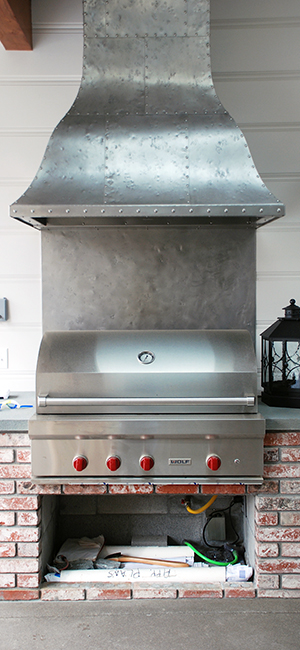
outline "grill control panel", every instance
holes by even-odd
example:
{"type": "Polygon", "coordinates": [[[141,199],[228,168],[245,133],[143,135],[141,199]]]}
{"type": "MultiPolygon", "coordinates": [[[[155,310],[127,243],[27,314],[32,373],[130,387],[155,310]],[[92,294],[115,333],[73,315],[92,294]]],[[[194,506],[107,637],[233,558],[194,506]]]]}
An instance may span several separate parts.
{"type": "MultiPolygon", "coordinates": [[[[116,471],[120,468],[121,464],[121,460],[119,456],[115,455],[109,456],[106,460],[106,467],[112,472],[116,471]]],[[[212,471],[217,471],[221,466],[221,458],[216,455],[211,455],[207,457],[206,462],[207,467],[212,471]]],[[[150,471],[154,466],[155,462],[153,457],[145,455],[140,458],[139,463],[140,467],[146,472],[150,471]]],[[[88,459],[84,456],[76,456],[73,460],[73,466],[76,471],[80,472],[84,470],[88,465],[88,459]]],[[[237,459],[233,460],[236,464],[237,459]]]]}
{"type": "Polygon", "coordinates": [[[229,424],[225,417],[173,417],[167,416],[154,419],[147,416],[125,419],[110,417],[97,420],[93,417],[83,421],[81,435],[74,436],[74,416],[57,418],[59,426],[53,428],[53,423],[47,418],[36,416],[35,436],[31,435],[32,445],[32,477],[38,482],[105,482],[109,477],[116,483],[131,483],[147,481],[166,481],[182,483],[192,480],[198,483],[219,483],[238,482],[258,484],[262,482],[264,422],[260,416],[248,418],[237,416],[228,418],[229,424]],[[163,427],[163,433],[155,435],[157,427],[163,427]],[[99,427],[95,436],[95,426],[99,427]]]}

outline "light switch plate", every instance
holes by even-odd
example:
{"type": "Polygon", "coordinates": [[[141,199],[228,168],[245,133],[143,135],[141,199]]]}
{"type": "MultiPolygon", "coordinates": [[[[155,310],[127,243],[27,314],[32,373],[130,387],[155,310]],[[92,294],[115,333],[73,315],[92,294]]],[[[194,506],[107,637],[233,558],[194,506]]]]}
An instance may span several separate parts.
{"type": "Polygon", "coordinates": [[[7,307],[8,301],[6,298],[2,298],[1,300],[0,298],[0,322],[2,321],[6,321],[8,317],[8,312],[7,307]]]}

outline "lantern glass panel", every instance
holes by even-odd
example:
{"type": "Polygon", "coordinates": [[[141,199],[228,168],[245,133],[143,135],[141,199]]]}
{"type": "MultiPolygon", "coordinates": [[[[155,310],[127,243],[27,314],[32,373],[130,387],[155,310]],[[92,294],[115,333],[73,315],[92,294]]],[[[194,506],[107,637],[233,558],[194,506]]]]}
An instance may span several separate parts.
{"type": "Polygon", "coordinates": [[[286,382],[289,388],[299,388],[300,386],[299,380],[300,364],[300,343],[295,341],[274,341],[272,344],[272,378],[273,382],[286,382]]]}

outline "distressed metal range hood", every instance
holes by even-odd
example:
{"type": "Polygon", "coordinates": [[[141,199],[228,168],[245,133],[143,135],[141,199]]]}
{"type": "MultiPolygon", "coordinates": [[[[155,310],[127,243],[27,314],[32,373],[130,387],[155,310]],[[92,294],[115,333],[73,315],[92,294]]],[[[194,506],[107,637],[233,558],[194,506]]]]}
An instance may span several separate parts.
{"type": "Polygon", "coordinates": [[[72,107],[53,132],[37,175],[23,196],[11,206],[11,216],[38,228],[59,226],[233,224],[248,225],[261,225],[284,214],[284,205],[267,189],[257,171],[243,134],[216,96],[211,74],[209,32],[209,0],[83,0],[84,16],[84,49],[82,81],[77,97],[72,107]]]}

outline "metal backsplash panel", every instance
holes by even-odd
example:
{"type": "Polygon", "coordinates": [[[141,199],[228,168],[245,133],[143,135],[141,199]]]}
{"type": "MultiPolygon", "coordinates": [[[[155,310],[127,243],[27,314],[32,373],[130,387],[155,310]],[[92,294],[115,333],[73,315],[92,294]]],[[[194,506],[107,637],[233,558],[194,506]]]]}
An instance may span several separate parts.
{"type": "Polygon", "coordinates": [[[247,328],[254,338],[255,314],[255,231],[251,229],[217,228],[183,228],[177,227],[148,228],[107,228],[100,229],[70,229],[46,230],[42,231],[43,263],[43,330],[88,329],[185,329],[247,328]]]}

